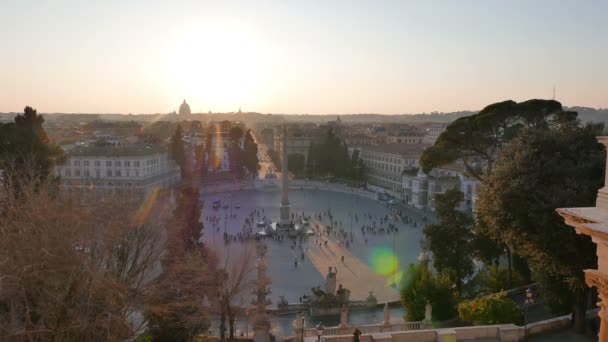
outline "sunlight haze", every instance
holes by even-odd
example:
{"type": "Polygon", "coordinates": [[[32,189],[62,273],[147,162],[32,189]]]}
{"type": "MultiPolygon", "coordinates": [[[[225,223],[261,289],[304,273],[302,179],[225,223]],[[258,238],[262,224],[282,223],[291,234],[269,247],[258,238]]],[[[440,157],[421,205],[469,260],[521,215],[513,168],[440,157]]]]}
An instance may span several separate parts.
{"type": "Polygon", "coordinates": [[[509,98],[519,101],[531,98],[551,98],[555,86],[557,99],[567,106],[608,107],[607,23],[608,1],[216,1],[4,1],[0,6],[0,112],[21,111],[25,105],[33,105],[42,112],[125,113],[165,113],[175,110],[185,97],[194,112],[250,111],[266,113],[322,114],[327,113],[416,113],[436,111],[476,110],[487,104],[509,98]]]}

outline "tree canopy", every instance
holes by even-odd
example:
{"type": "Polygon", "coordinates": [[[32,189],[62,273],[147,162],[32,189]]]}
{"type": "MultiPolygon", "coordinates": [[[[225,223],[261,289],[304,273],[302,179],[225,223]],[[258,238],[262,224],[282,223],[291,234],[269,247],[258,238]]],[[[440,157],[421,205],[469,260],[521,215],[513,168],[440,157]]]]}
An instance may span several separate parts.
{"type": "Polygon", "coordinates": [[[0,161],[4,164],[3,167],[9,178],[15,180],[15,175],[20,174],[19,179],[23,181],[30,181],[35,179],[43,181],[49,176],[55,163],[62,161],[63,153],[59,147],[50,143],[49,139],[43,127],[44,119],[42,115],[38,115],[36,109],[26,106],[23,114],[16,115],[14,123],[0,124],[0,161]]]}
{"type": "Polygon", "coordinates": [[[440,220],[439,223],[427,225],[424,229],[424,233],[429,242],[429,246],[434,258],[434,266],[440,272],[447,272],[460,293],[464,278],[472,274],[473,270],[473,241],[474,237],[471,227],[473,223],[473,219],[467,214],[456,209],[463,199],[463,194],[454,188],[436,196],[436,210],[440,220]]]}
{"type": "Polygon", "coordinates": [[[457,160],[463,161],[470,175],[480,180],[483,176],[491,173],[504,145],[517,136],[521,129],[525,127],[534,127],[539,128],[548,126],[553,118],[564,120],[573,116],[564,115],[561,104],[554,100],[545,100],[534,99],[519,103],[510,100],[491,104],[487,106],[477,114],[460,118],[451,123],[439,137],[433,146],[425,150],[420,160],[421,166],[425,172],[429,172],[432,168],[451,163],[457,160]]]}
{"type": "Polygon", "coordinates": [[[555,211],[556,208],[593,206],[597,190],[604,184],[605,153],[602,145],[597,142],[595,136],[602,132],[599,125],[566,125],[556,129],[527,129],[504,148],[493,172],[485,178],[477,201],[478,227],[483,234],[512,246],[517,246],[517,253],[527,259],[533,269],[565,282],[580,296],[585,296],[587,288],[584,283],[583,269],[596,267],[595,248],[588,237],[576,234],[574,230],[567,226],[555,211]]]}

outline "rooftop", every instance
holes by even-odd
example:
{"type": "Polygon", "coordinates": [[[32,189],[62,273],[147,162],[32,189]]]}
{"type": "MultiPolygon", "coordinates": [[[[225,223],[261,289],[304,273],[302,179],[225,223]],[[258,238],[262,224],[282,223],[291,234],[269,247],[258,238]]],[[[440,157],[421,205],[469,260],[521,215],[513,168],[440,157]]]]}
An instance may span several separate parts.
{"type": "Polygon", "coordinates": [[[424,150],[431,145],[425,144],[380,144],[382,145],[364,146],[360,148],[364,151],[375,152],[390,154],[406,155],[408,156],[415,155],[420,156],[424,150]]]}
{"type": "Polygon", "coordinates": [[[162,146],[156,145],[137,144],[116,146],[110,145],[97,145],[93,144],[91,145],[77,147],[69,151],[68,155],[69,157],[80,156],[144,156],[167,152],[167,148],[162,146]]]}

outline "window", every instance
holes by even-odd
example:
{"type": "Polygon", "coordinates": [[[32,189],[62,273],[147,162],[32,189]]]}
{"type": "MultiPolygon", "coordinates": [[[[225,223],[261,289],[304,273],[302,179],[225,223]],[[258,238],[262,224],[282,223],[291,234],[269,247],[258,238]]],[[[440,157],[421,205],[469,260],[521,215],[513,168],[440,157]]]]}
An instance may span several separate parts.
{"type": "Polygon", "coordinates": [[[124,166],[126,167],[130,167],[130,161],[125,161],[124,165],[125,164],[124,166]]]}
{"type": "Polygon", "coordinates": [[[101,163],[99,162],[101,161],[95,161],[94,163],[95,167],[99,167],[101,163]]]}
{"type": "Polygon", "coordinates": [[[90,161],[86,160],[84,161],[83,162],[83,166],[88,167],[89,166],[89,162],[90,161]]]}
{"type": "Polygon", "coordinates": [[[111,170],[107,170],[106,174],[108,178],[109,177],[112,177],[112,171],[111,170]]]}
{"type": "MultiPolygon", "coordinates": [[[[106,161],[106,167],[111,167],[112,165],[112,161],[106,161]]],[[[111,175],[111,172],[110,173],[111,175]]]]}
{"type": "Polygon", "coordinates": [[[80,169],[75,169],[74,171],[74,175],[77,177],[80,177],[80,169]]]}
{"type": "Polygon", "coordinates": [[[74,166],[80,166],[80,160],[74,160],[74,166]]]}
{"type": "Polygon", "coordinates": [[[82,172],[84,172],[84,177],[88,177],[90,176],[89,171],[90,170],[86,169],[82,172]]]}
{"type": "Polygon", "coordinates": [[[117,177],[121,177],[121,170],[116,170],[115,173],[116,178],[117,177]]]}
{"type": "Polygon", "coordinates": [[[121,161],[115,161],[114,164],[115,167],[120,167],[121,165],[121,161]]]}
{"type": "Polygon", "coordinates": [[[69,169],[65,169],[65,176],[71,176],[71,170],[69,169]]]}
{"type": "Polygon", "coordinates": [[[95,170],[96,176],[96,178],[101,178],[101,173],[99,169],[97,169],[95,170]]]}
{"type": "Polygon", "coordinates": [[[140,162],[138,161],[134,161],[134,163],[135,167],[139,167],[140,166],[140,162]]]}

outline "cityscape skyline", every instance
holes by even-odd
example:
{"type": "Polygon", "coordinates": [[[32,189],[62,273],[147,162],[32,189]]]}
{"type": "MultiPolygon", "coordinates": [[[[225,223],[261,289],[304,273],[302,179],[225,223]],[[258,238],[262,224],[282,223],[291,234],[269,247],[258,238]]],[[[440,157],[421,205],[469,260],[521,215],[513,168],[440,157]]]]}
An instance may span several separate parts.
{"type": "Polygon", "coordinates": [[[289,3],[268,1],[252,3],[183,1],[178,4],[167,4],[159,1],[122,3],[110,1],[103,3],[10,1],[3,6],[0,57],[3,75],[0,79],[0,112],[20,112],[25,105],[33,105],[41,112],[88,113],[166,113],[177,109],[182,99],[186,98],[194,113],[245,111],[265,113],[318,114],[378,113],[389,114],[444,112],[481,109],[488,103],[511,99],[519,102],[531,98],[551,98],[556,87],[556,99],[568,106],[608,107],[608,70],[603,59],[608,53],[608,46],[601,43],[608,32],[608,23],[600,17],[608,8],[606,2],[590,1],[583,6],[574,1],[556,3],[548,1],[476,2],[369,2],[289,3]]]}

